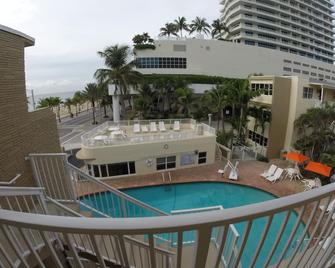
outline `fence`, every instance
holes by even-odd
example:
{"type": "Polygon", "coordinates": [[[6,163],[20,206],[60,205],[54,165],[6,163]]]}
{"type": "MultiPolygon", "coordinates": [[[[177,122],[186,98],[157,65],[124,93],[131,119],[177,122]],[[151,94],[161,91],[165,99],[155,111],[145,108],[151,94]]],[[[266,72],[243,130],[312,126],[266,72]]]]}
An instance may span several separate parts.
{"type": "Polygon", "coordinates": [[[121,267],[182,267],[186,264],[192,267],[222,267],[222,254],[227,248],[227,238],[229,226],[243,224],[243,230],[237,248],[236,257],[229,259],[224,267],[235,267],[241,262],[242,267],[328,267],[333,263],[335,244],[335,221],[332,221],[332,216],[335,212],[334,206],[329,213],[318,211],[321,200],[328,206],[335,196],[335,185],[329,185],[311,191],[283,198],[237,208],[181,215],[158,217],[111,219],[103,219],[64,217],[57,217],[45,215],[24,213],[0,209],[0,225],[1,235],[5,238],[0,241],[0,259],[2,267],[14,266],[14,255],[24,267],[30,267],[25,257],[29,255],[42,267],[46,266],[41,262],[42,255],[39,249],[31,245],[32,241],[27,232],[33,232],[39,235],[45,243],[45,249],[54,262],[54,266],[63,267],[62,255],[56,253],[57,249],[48,238],[57,236],[61,240],[70,262],[76,267],[84,267],[89,259],[103,268],[117,263],[121,267]],[[157,248],[154,237],[163,234],[173,234],[177,238],[173,252],[157,248]],[[146,236],[148,244],[145,250],[141,247],[131,246],[128,241],[128,236],[146,236]],[[187,232],[194,232],[196,236],[195,242],[191,245],[184,245],[183,240],[187,232]],[[223,228],[216,241],[218,247],[213,247],[212,240],[212,233],[218,228],[223,228]],[[254,226],[263,218],[262,228],[257,234],[257,239],[252,235],[254,226]],[[270,231],[279,214],[283,216],[280,226],[276,226],[274,236],[270,231]],[[15,234],[20,234],[20,238],[14,239],[9,229],[13,230],[15,234]],[[26,250],[24,254],[17,248],[23,244],[26,250]],[[307,236],[313,238],[306,243],[302,243],[307,236]],[[325,243],[325,237],[330,238],[329,243],[325,243]],[[289,221],[294,214],[294,222],[289,221]],[[190,249],[194,250],[195,254],[190,254],[190,249]],[[306,224],[301,225],[302,218],[306,224]],[[253,243],[250,248],[250,239],[253,243]]]}

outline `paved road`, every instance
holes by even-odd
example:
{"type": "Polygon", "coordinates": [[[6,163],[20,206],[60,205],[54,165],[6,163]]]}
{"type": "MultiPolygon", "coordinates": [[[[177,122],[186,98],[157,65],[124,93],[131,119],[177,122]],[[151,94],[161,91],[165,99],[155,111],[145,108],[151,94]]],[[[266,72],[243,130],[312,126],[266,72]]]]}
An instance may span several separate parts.
{"type": "MultiPolygon", "coordinates": [[[[68,118],[63,118],[61,123],[58,123],[58,129],[60,140],[61,145],[66,149],[64,150],[75,148],[79,146],[81,141],[80,137],[86,132],[98,126],[96,125],[92,125],[92,111],[90,110],[88,111],[83,111],[77,116],[73,118],[67,117],[68,118]]],[[[96,120],[101,124],[109,120],[109,118],[103,118],[103,109],[96,109],[96,120]]],[[[106,112],[110,115],[111,113],[110,109],[106,112]]]]}

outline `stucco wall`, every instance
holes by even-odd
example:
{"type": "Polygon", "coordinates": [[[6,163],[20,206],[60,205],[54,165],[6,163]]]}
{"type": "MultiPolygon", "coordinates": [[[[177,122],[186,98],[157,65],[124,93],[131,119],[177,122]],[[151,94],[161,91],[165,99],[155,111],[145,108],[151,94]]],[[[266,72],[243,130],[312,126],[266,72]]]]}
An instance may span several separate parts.
{"type": "Polygon", "coordinates": [[[330,64],[297,55],[276,50],[223,41],[199,39],[188,39],[184,40],[156,40],[156,49],[136,50],[136,57],[187,57],[187,69],[136,69],[145,74],[150,74],[154,73],[161,74],[187,74],[210,75],[237,78],[246,78],[249,74],[259,73],[278,76],[287,75],[296,75],[309,77],[312,72],[318,75],[331,76],[333,81],[335,81],[335,66],[330,64]],[[186,51],[174,51],[173,45],[186,45],[186,51]],[[301,71],[308,71],[310,75],[304,75],[301,71]],[[294,69],[300,70],[300,74],[293,72],[294,69]],[[284,70],[284,67],[292,69],[290,71],[284,70]],[[312,68],[313,65],[317,68],[312,68]],[[325,70],[320,70],[319,67],[325,70]]]}
{"type": "Polygon", "coordinates": [[[45,109],[30,113],[28,112],[25,82],[24,50],[26,46],[33,45],[33,41],[27,39],[21,36],[0,29],[0,116],[1,120],[0,129],[0,181],[8,181],[19,173],[23,175],[16,184],[20,186],[34,185],[30,163],[25,158],[29,153],[40,152],[60,152],[60,148],[55,116],[49,109],[45,109]]]}
{"type": "MultiPolygon", "coordinates": [[[[202,137],[183,140],[177,140],[134,144],[114,146],[105,146],[98,148],[88,148],[82,147],[83,154],[88,158],[96,159],[95,160],[87,161],[88,164],[102,164],[117,163],[131,161],[135,161],[136,169],[136,174],[146,174],[156,172],[156,157],[172,156],[176,155],[176,168],[189,167],[193,165],[180,166],[180,157],[182,153],[195,153],[196,150],[200,152],[207,152],[207,160],[206,164],[214,163],[215,159],[216,136],[204,136],[202,137]],[[148,159],[153,159],[152,166],[148,166],[146,162],[148,159]]],[[[197,161],[197,157],[195,155],[195,161],[197,161]]]]}

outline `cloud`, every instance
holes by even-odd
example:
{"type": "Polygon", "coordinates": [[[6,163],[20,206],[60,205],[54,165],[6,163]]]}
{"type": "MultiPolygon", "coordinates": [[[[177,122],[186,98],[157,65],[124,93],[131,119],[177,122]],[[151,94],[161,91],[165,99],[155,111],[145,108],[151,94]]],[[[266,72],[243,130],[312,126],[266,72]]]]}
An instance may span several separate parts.
{"type": "Polygon", "coordinates": [[[88,82],[92,81],[94,71],[103,64],[96,52],[111,44],[122,43],[131,44],[132,37],[137,33],[148,32],[154,37],[158,35],[160,27],[167,22],[172,21],[179,16],[184,16],[190,21],[196,16],[207,17],[209,22],[219,16],[220,6],[218,0],[201,1],[197,0],[147,0],[143,1],[133,0],[114,1],[106,0],[56,0],[0,0],[0,13],[1,23],[30,35],[36,39],[36,45],[26,49],[26,75],[28,86],[44,92],[63,91],[72,91],[82,87],[88,82]]]}

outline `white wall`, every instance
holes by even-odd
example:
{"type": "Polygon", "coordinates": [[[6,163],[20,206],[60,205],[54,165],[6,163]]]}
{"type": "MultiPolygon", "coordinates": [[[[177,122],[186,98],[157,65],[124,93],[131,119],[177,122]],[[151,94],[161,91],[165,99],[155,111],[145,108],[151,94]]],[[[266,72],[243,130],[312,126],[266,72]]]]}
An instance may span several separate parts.
{"type": "MultiPolygon", "coordinates": [[[[197,39],[186,39],[182,40],[156,40],[156,50],[149,49],[136,51],[136,57],[187,57],[187,69],[136,69],[144,74],[192,74],[218,76],[237,78],[245,78],[250,74],[257,73],[261,73],[265,75],[274,75],[278,76],[287,75],[303,75],[302,71],[330,76],[330,80],[335,81],[335,65],[329,64],[293,54],[270,49],[263,48],[236,43],[215,40],[197,39]],[[186,51],[182,52],[172,50],[174,44],[182,45],[186,45],[186,51]],[[300,70],[301,74],[293,72],[293,69],[300,70]],[[284,71],[284,67],[291,68],[291,71],[284,71]],[[288,59],[292,63],[283,62],[288,59]],[[310,68],[313,64],[317,69],[310,68]],[[318,69],[319,67],[324,69],[324,71],[318,69]]],[[[308,74],[303,76],[309,77],[308,74]]]]}

